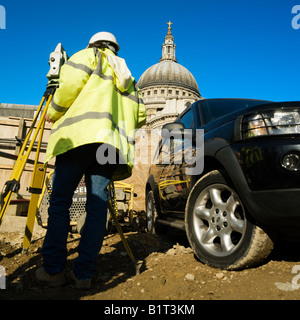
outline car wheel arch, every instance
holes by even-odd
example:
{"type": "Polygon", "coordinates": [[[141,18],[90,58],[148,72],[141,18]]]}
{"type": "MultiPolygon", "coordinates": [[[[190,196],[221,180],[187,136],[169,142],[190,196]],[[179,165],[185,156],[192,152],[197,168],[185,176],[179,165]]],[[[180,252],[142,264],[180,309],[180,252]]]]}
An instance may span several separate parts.
{"type": "Polygon", "coordinates": [[[249,190],[248,185],[242,171],[234,152],[230,146],[221,150],[215,156],[209,155],[204,155],[204,169],[200,176],[192,176],[191,181],[191,190],[197,182],[201,179],[207,174],[215,170],[221,171],[225,178],[236,191],[240,198],[244,199],[244,204],[247,210],[248,218],[254,223],[258,223],[254,217],[249,209],[247,202],[247,198],[244,193],[244,190],[249,190]]]}
{"type": "Polygon", "coordinates": [[[226,170],[220,161],[218,160],[214,157],[209,155],[210,156],[205,155],[204,158],[204,168],[203,172],[199,175],[196,175],[191,177],[191,188],[196,184],[198,180],[199,180],[205,175],[210,172],[214,170],[221,170],[226,172],[226,170]]]}
{"type": "Polygon", "coordinates": [[[156,204],[157,214],[160,215],[161,215],[161,210],[160,206],[158,190],[155,184],[155,181],[153,176],[151,175],[146,183],[145,190],[145,201],[146,203],[147,195],[151,190],[153,192],[154,198],[156,204]]]}

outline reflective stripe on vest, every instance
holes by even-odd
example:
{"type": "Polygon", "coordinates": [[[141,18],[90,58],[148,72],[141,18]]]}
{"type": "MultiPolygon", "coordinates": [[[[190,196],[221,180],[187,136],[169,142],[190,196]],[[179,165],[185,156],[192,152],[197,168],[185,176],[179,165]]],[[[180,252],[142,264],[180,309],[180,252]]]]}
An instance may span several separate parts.
{"type": "Polygon", "coordinates": [[[70,118],[66,118],[57,128],[53,129],[52,128],[51,134],[53,134],[59,130],[64,127],[70,126],[81,121],[86,120],[93,120],[97,119],[98,120],[103,119],[107,119],[111,121],[113,126],[119,133],[121,135],[126,138],[128,143],[132,145],[135,145],[135,141],[131,138],[127,136],[125,131],[121,128],[114,122],[111,114],[107,112],[87,112],[87,113],[70,118]]]}
{"type": "Polygon", "coordinates": [[[68,61],[66,64],[75,68],[81,70],[85,72],[90,76],[93,72],[93,70],[83,64],[78,64],[71,61],[68,61]]]}

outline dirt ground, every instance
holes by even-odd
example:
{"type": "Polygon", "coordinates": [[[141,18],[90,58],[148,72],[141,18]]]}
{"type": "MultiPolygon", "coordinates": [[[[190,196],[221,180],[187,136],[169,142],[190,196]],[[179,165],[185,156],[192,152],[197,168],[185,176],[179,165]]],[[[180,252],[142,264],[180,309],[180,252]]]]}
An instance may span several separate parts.
{"type": "MultiPolygon", "coordinates": [[[[47,288],[36,282],[34,275],[37,268],[42,265],[41,249],[43,237],[34,239],[27,255],[22,255],[21,244],[23,235],[18,233],[9,233],[1,234],[0,251],[0,265],[4,267],[6,272],[5,283],[7,288],[0,290],[0,299],[5,300],[131,300],[298,300],[300,296],[300,253],[298,246],[285,243],[277,243],[275,248],[270,257],[265,263],[255,268],[238,271],[227,271],[211,268],[198,261],[190,248],[184,233],[174,230],[165,235],[151,235],[145,232],[142,225],[135,231],[123,229],[136,260],[143,262],[139,274],[135,274],[135,269],[130,259],[126,253],[118,232],[107,235],[99,255],[98,272],[93,282],[92,289],[83,291],[73,288],[71,284],[67,284],[59,288],[47,288]]],[[[70,234],[68,241],[69,256],[67,269],[71,269],[73,260],[76,256],[76,247],[80,239],[79,234],[70,234]]]]}

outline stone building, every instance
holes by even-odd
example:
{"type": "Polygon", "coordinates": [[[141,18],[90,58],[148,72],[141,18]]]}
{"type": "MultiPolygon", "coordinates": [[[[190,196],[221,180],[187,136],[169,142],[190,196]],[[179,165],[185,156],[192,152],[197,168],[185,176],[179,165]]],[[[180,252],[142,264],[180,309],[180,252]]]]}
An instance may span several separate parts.
{"type": "Polygon", "coordinates": [[[24,118],[33,119],[36,112],[38,108],[38,106],[32,105],[20,105],[14,104],[0,103],[0,117],[13,117],[24,118]]]}
{"type": "Polygon", "coordinates": [[[169,22],[168,32],[162,47],[162,56],[157,64],[153,65],[144,72],[140,78],[137,84],[140,89],[141,93],[147,112],[147,120],[146,129],[155,129],[160,128],[166,123],[173,122],[182,111],[196,100],[202,99],[199,90],[197,82],[191,72],[177,62],[177,59],[175,53],[176,47],[172,33],[171,22],[169,22]]]}

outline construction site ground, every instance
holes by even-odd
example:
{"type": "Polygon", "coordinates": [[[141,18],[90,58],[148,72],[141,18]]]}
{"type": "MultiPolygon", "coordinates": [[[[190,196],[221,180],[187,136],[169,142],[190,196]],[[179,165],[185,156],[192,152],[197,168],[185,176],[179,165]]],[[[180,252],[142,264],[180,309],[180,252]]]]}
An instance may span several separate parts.
{"type": "MultiPolygon", "coordinates": [[[[174,229],[163,235],[151,235],[145,231],[144,192],[148,169],[138,168],[131,179],[126,182],[134,184],[134,189],[138,196],[133,200],[138,222],[133,228],[122,228],[136,260],[142,261],[140,274],[135,274],[135,269],[125,250],[119,234],[113,233],[106,236],[98,260],[98,270],[91,289],[82,291],[75,289],[70,283],[58,288],[49,288],[38,283],[35,279],[35,270],[42,265],[42,257],[41,252],[45,231],[35,228],[34,238],[27,254],[22,256],[22,244],[24,228],[20,228],[18,232],[11,232],[12,225],[16,225],[14,219],[5,232],[0,230],[0,266],[4,267],[6,272],[6,289],[0,290],[0,299],[11,300],[103,300],[120,301],[129,301],[143,300],[147,301],[160,300],[170,304],[175,300],[191,300],[197,303],[202,300],[300,300],[300,255],[299,244],[293,244],[278,242],[268,260],[258,267],[239,271],[226,271],[209,267],[198,261],[191,250],[184,232],[174,229]]],[[[73,261],[77,256],[76,248],[80,239],[80,234],[69,234],[68,241],[68,258],[67,269],[71,270],[73,261]]]]}
{"type": "MultiPolygon", "coordinates": [[[[41,249],[44,235],[35,236],[27,255],[22,255],[22,242],[23,234],[18,232],[1,234],[0,255],[0,265],[6,269],[6,289],[0,290],[0,298],[7,300],[79,300],[208,300],[298,300],[300,296],[300,282],[298,278],[300,274],[300,255],[299,246],[281,242],[277,244],[269,259],[259,267],[237,271],[226,271],[212,268],[199,262],[190,248],[184,233],[174,230],[165,235],[152,235],[145,232],[142,218],[137,230],[124,229],[125,235],[136,259],[142,262],[140,274],[136,274],[132,262],[126,253],[122,242],[118,233],[109,234],[106,237],[98,259],[98,272],[90,290],[78,290],[68,283],[58,288],[45,287],[35,280],[35,270],[42,265],[41,249]]],[[[68,258],[67,269],[72,269],[72,262],[77,255],[76,248],[80,239],[80,235],[70,233],[68,240],[68,258]]],[[[145,218],[142,211],[140,217],[145,218]]]]}

